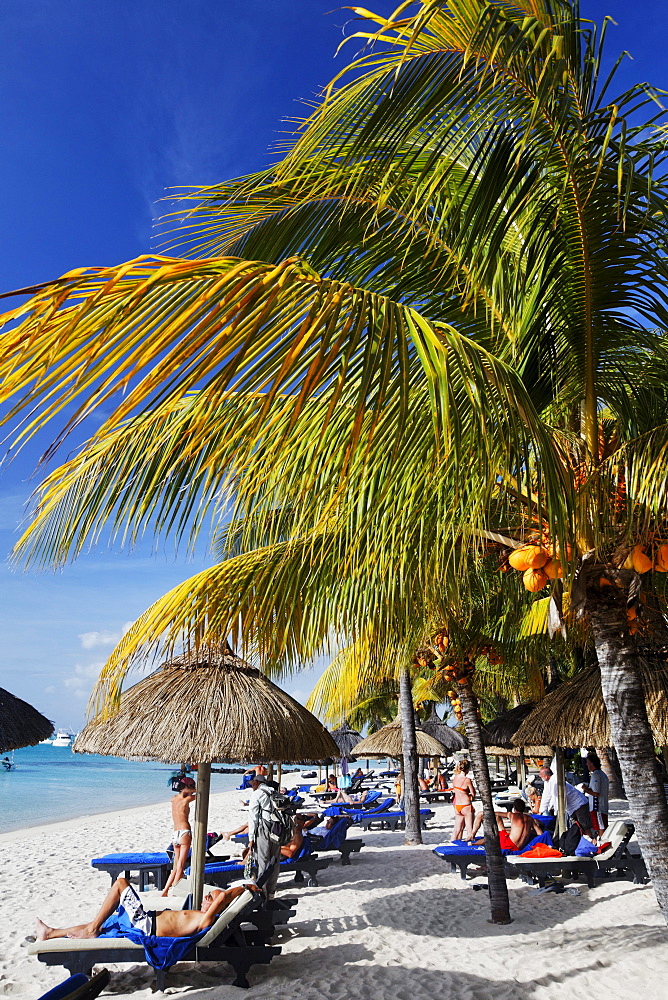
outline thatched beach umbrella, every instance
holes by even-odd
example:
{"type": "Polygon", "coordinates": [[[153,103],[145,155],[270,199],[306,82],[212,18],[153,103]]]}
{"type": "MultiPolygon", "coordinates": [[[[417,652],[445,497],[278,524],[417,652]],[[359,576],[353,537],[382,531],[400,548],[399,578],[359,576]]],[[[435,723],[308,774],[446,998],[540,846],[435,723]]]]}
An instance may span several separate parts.
{"type": "MultiPolygon", "coordinates": [[[[611,746],[609,720],[602,696],[600,672],[597,664],[582,671],[568,681],[561,684],[541,701],[513,735],[517,743],[548,743],[559,748],[587,746],[606,748],[611,746]]],[[[668,745],[668,663],[651,663],[640,659],[640,669],[649,722],[657,745],[668,745]]]]}
{"type": "Polygon", "coordinates": [[[455,729],[447,725],[437,714],[434,705],[429,716],[422,724],[420,728],[428,735],[439,741],[446,749],[448,753],[455,753],[467,747],[468,745],[465,737],[455,729]]]}
{"type": "Polygon", "coordinates": [[[344,719],[342,725],[335,729],[330,731],[330,734],[337,746],[341,757],[348,757],[352,755],[354,748],[361,742],[362,738],[360,733],[349,727],[348,721],[344,719]]]}
{"type": "Polygon", "coordinates": [[[198,908],[201,903],[211,764],[250,760],[266,763],[279,760],[289,763],[302,763],[336,754],[337,748],[324,726],[298,702],[257,670],[226,649],[200,649],[171,660],[122,694],[119,711],[110,718],[99,718],[88,724],[76,740],[73,748],[75,752],[113,755],[169,762],[187,761],[197,765],[197,793],[191,866],[193,907],[198,908]]]}
{"type": "MultiPolygon", "coordinates": [[[[367,757],[385,757],[402,758],[402,732],[400,720],[395,720],[364,739],[356,747],[356,756],[367,757]]],[[[422,757],[441,756],[448,756],[448,751],[444,745],[421,728],[416,727],[417,754],[422,757]]]]}
{"type": "Polygon", "coordinates": [[[530,702],[515,707],[501,714],[494,719],[484,724],[483,731],[483,739],[487,747],[504,747],[508,749],[515,749],[518,745],[514,740],[515,733],[521,724],[531,713],[535,707],[535,703],[530,702]]]}
{"type": "Polygon", "coordinates": [[[32,706],[4,689],[0,688],[0,752],[5,752],[27,746],[33,746],[50,736],[53,730],[53,723],[47,719],[32,706]]]}

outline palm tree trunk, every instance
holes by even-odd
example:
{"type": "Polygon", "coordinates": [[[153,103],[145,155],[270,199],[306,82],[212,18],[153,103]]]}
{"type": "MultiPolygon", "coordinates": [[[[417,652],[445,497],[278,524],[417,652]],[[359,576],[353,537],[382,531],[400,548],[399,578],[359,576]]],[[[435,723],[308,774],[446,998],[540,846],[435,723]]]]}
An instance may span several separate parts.
{"type": "Polygon", "coordinates": [[[616,750],[639,844],[664,918],[668,921],[668,807],[664,790],[655,766],[654,740],[647,716],[644,692],[638,668],[638,653],[629,632],[625,605],[621,602],[613,604],[592,603],[589,610],[601,676],[603,698],[609,715],[612,741],[616,750]]]}
{"type": "Polygon", "coordinates": [[[621,781],[610,754],[607,748],[597,748],[597,752],[601,761],[601,768],[608,778],[609,784],[609,797],[612,799],[621,799],[625,797],[624,791],[621,781]]]}
{"type": "Polygon", "coordinates": [[[403,788],[405,819],[405,829],[404,844],[409,845],[422,844],[419,809],[418,760],[411,682],[409,668],[403,668],[400,675],[399,700],[399,711],[401,720],[404,782],[403,788]]]}
{"type": "Polygon", "coordinates": [[[499,841],[487,759],[484,747],[477,700],[469,683],[463,684],[459,683],[458,688],[467,739],[472,758],[476,784],[483,806],[486,862],[488,875],[492,923],[507,924],[511,922],[508,893],[504,870],[504,863],[499,841]]]}

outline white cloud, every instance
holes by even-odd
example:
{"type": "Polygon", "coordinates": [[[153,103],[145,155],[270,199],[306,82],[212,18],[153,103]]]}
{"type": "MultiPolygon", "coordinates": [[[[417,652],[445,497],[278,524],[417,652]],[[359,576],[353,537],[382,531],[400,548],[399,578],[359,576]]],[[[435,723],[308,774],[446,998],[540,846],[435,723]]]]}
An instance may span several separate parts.
{"type": "Polygon", "coordinates": [[[87,664],[77,664],[75,665],[73,674],[63,679],[63,684],[73,696],[79,699],[87,699],[94,683],[104,665],[104,661],[97,661],[87,664]]]}
{"type": "Polygon", "coordinates": [[[85,632],[77,635],[83,649],[92,649],[101,646],[115,646],[131,626],[134,622],[125,622],[120,631],[101,630],[85,632]]]}

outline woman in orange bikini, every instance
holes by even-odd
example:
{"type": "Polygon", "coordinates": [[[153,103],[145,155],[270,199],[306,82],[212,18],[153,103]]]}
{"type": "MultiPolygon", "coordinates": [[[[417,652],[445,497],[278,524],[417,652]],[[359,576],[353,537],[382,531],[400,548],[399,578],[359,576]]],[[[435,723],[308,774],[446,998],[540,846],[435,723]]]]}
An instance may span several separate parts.
{"type": "Polygon", "coordinates": [[[474,833],[473,827],[475,811],[472,803],[476,793],[472,780],[468,775],[470,765],[468,760],[463,760],[456,765],[451,787],[446,790],[454,792],[455,823],[453,830],[453,839],[459,839],[465,827],[465,840],[472,840],[474,833]]]}

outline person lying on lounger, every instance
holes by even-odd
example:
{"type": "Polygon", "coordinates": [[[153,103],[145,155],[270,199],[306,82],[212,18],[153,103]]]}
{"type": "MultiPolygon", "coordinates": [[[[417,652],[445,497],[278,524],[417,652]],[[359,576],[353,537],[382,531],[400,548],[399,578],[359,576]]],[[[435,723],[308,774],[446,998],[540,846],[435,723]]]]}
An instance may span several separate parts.
{"type": "Polygon", "coordinates": [[[165,937],[183,937],[193,935],[213,925],[218,916],[236,898],[243,893],[246,888],[256,890],[257,886],[251,883],[222,890],[214,889],[205,895],[200,910],[177,910],[149,911],[145,910],[135,889],[125,878],[120,877],[113,884],[96,916],[88,922],[63,928],[52,928],[37,918],[35,936],[37,940],[49,940],[55,938],[89,939],[99,937],[103,931],[105,922],[115,913],[119,906],[123,908],[132,926],[146,935],[165,937]]]}
{"type": "MultiPolygon", "coordinates": [[[[529,806],[520,797],[513,801],[512,810],[507,812],[497,812],[496,817],[499,835],[500,845],[502,849],[514,851],[521,849],[538,834],[543,833],[542,828],[529,811],[529,806]],[[505,818],[510,819],[510,830],[505,829],[505,818]]],[[[474,844],[484,844],[484,838],[474,841],[474,844]]]]}
{"type": "Polygon", "coordinates": [[[336,796],[327,803],[328,805],[332,805],[340,803],[353,804],[359,804],[364,803],[370,790],[365,790],[363,793],[354,795],[349,794],[346,790],[339,788],[338,787],[336,796]]]}

